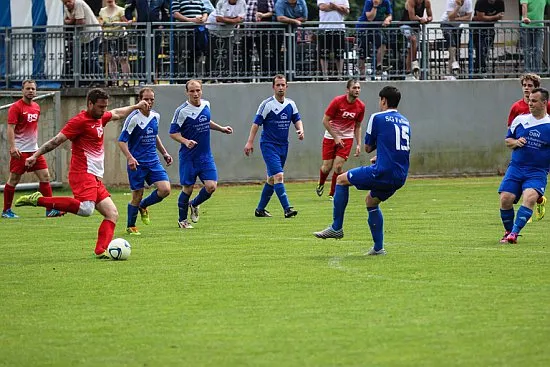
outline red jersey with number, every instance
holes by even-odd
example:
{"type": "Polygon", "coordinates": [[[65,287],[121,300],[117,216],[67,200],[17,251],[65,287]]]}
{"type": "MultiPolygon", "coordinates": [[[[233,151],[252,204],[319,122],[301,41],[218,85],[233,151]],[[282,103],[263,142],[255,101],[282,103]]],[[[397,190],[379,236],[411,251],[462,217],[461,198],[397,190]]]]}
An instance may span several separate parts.
{"type": "Polygon", "coordinates": [[[38,122],[40,115],[40,107],[37,103],[33,101],[29,104],[20,99],[9,108],[7,122],[9,124],[15,125],[15,144],[17,149],[21,152],[35,152],[38,148],[38,122]]]}
{"type": "MultiPolygon", "coordinates": [[[[345,139],[354,138],[354,132],[356,123],[361,123],[364,117],[365,111],[365,105],[361,100],[357,99],[351,103],[347,101],[347,95],[342,95],[334,98],[326,109],[325,113],[330,119],[331,126],[336,135],[345,139]]],[[[326,131],[324,137],[328,139],[333,139],[332,135],[326,131]]]]}
{"type": "MultiPolygon", "coordinates": [[[[509,127],[514,119],[519,115],[525,114],[529,114],[530,112],[528,104],[522,99],[517,101],[511,106],[510,113],[509,113],[507,126],[509,127]]],[[[550,114],[550,100],[548,103],[547,109],[547,113],[550,114]]]]}
{"type": "Polygon", "coordinates": [[[80,173],[89,173],[99,177],[103,177],[104,171],[104,144],[103,146],[104,134],[103,127],[112,119],[112,113],[106,112],[101,119],[95,119],[89,115],[87,111],[82,111],[66,123],[61,131],[72,143],[72,154],[69,174],[80,173]]]}

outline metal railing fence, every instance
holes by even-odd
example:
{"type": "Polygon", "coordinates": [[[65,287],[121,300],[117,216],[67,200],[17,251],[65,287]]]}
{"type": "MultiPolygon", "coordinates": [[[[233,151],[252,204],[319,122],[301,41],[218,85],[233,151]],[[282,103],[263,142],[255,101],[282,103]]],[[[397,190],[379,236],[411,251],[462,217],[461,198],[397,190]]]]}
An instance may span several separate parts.
{"type": "Polygon", "coordinates": [[[0,28],[0,86],[9,89],[13,84],[30,77],[40,82],[55,82],[68,87],[96,85],[166,82],[181,83],[194,77],[213,82],[241,81],[246,82],[267,80],[277,73],[286,75],[289,80],[336,80],[358,77],[364,79],[422,79],[426,80],[515,77],[526,71],[549,75],[550,47],[549,22],[543,22],[540,27],[521,27],[519,22],[499,22],[492,28],[479,23],[453,23],[421,25],[413,22],[395,22],[386,27],[374,22],[367,23],[345,22],[345,28],[319,28],[319,22],[308,22],[299,27],[278,23],[244,23],[236,27],[222,27],[212,24],[197,26],[192,23],[135,23],[130,26],[98,31],[96,26],[56,26],[0,28]]]}

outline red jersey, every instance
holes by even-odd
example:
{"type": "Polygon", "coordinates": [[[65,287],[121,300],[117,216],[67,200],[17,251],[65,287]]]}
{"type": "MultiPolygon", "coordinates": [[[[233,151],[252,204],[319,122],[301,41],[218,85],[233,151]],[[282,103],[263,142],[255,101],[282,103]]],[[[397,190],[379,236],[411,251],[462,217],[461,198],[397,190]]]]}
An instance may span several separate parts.
{"type": "MultiPolygon", "coordinates": [[[[529,114],[530,112],[528,104],[522,99],[517,101],[511,106],[511,108],[509,114],[507,126],[509,127],[515,118],[519,115],[525,114],[529,114]]],[[[550,114],[550,100],[548,103],[547,109],[547,113],[550,114]]]]}
{"type": "Polygon", "coordinates": [[[21,98],[9,108],[7,122],[9,124],[15,125],[15,144],[17,149],[21,152],[35,152],[38,148],[37,139],[38,141],[38,122],[40,114],[40,106],[32,100],[30,104],[26,104],[21,98]]]}
{"type": "MultiPolygon", "coordinates": [[[[347,99],[347,95],[342,95],[334,98],[326,109],[325,113],[330,119],[330,123],[333,130],[339,137],[345,139],[354,138],[354,132],[356,123],[361,123],[364,117],[365,111],[365,105],[361,100],[357,99],[352,103],[349,103],[347,99]]],[[[334,139],[326,130],[324,137],[330,139],[334,139]]]]}
{"type": "Polygon", "coordinates": [[[99,177],[103,177],[104,169],[104,150],[103,139],[104,141],[103,127],[112,119],[112,113],[106,112],[101,119],[94,119],[85,111],[81,111],[80,113],[68,121],[61,131],[72,143],[72,154],[69,174],[73,173],[89,173],[99,177]]]}

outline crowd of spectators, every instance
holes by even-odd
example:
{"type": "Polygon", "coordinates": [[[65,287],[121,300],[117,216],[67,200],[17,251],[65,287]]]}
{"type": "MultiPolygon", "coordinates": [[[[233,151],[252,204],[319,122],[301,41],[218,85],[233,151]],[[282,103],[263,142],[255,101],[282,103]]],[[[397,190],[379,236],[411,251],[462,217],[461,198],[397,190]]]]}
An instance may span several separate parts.
{"type": "MultiPolygon", "coordinates": [[[[85,0],[62,0],[65,6],[65,24],[103,25],[103,31],[88,27],[81,35],[80,41],[83,61],[81,73],[102,73],[99,57],[100,41],[106,60],[103,66],[110,77],[125,81],[130,73],[127,35],[128,23],[136,22],[140,25],[131,27],[143,30],[145,23],[174,22],[168,27],[156,24],[152,28],[154,37],[137,36],[136,48],[138,52],[137,58],[143,58],[146,42],[153,40],[149,47],[153,50],[150,70],[163,70],[163,59],[158,55],[170,55],[172,64],[170,73],[183,80],[205,76],[223,79],[234,77],[269,76],[284,71],[285,52],[290,45],[285,45],[285,29],[300,35],[301,28],[310,18],[305,0],[217,0],[214,5],[208,0],[126,0],[125,8],[116,5],[115,0],[107,0],[107,5],[95,16],[85,0]],[[167,42],[166,33],[172,33],[171,42],[167,42]]],[[[379,74],[393,67],[387,61],[387,51],[399,36],[405,45],[405,57],[400,72],[417,77],[420,68],[418,43],[421,25],[433,22],[432,0],[406,0],[401,16],[395,17],[394,6],[396,0],[365,0],[358,19],[348,19],[350,12],[349,0],[317,0],[319,24],[315,34],[317,71],[319,76],[343,76],[345,52],[349,50],[349,39],[344,21],[357,20],[353,40],[358,59],[357,65],[360,75],[366,75],[365,60],[372,60],[372,66],[379,74]]],[[[446,2],[445,11],[439,16],[447,58],[446,64],[449,80],[465,71],[459,62],[464,24],[468,24],[470,34],[473,38],[473,67],[476,74],[482,75],[488,72],[487,61],[495,39],[494,24],[505,16],[504,0],[439,0],[446,2]]],[[[547,0],[520,0],[522,11],[521,47],[524,53],[525,71],[541,71],[542,49],[544,35],[539,21],[544,18],[544,6],[547,0]]],[[[140,62],[131,67],[145,69],[145,62],[140,62]]]]}

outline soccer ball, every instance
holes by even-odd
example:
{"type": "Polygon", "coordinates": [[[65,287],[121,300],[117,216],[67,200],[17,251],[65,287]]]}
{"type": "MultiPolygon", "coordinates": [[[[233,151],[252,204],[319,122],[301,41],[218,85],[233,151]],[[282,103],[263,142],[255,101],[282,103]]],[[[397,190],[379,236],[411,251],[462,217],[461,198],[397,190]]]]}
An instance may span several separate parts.
{"type": "Polygon", "coordinates": [[[111,241],[109,245],[107,250],[109,254],[113,260],[127,260],[131,253],[131,246],[128,241],[122,238],[116,238],[111,241]]]}

